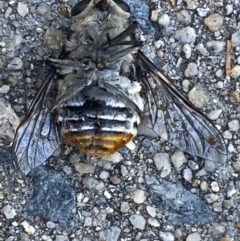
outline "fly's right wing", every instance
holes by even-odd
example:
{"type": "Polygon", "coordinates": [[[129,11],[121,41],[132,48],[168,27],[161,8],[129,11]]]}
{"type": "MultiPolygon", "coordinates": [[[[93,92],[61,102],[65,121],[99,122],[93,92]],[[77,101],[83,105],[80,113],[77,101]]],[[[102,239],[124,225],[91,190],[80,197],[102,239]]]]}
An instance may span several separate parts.
{"type": "Polygon", "coordinates": [[[22,121],[17,130],[13,141],[12,150],[12,157],[15,163],[19,168],[23,175],[27,175],[32,169],[39,166],[49,158],[59,146],[58,130],[56,128],[50,109],[48,101],[48,95],[51,89],[54,79],[55,74],[55,70],[52,70],[44,80],[25,117],[22,121]]]}
{"type": "Polygon", "coordinates": [[[160,137],[186,152],[199,157],[222,163],[226,162],[227,158],[227,148],[221,135],[215,126],[181,94],[168,78],[164,76],[150,60],[139,50],[138,55],[139,59],[139,63],[138,65],[140,78],[143,82],[146,88],[146,93],[148,101],[150,112],[148,116],[142,116],[142,124],[149,128],[155,135],[160,137]],[[152,84],[154,84],[156,88],[151,88],[152,84]],[[152,78],[152,82],[150,80],[149,74],[152,78]]]}

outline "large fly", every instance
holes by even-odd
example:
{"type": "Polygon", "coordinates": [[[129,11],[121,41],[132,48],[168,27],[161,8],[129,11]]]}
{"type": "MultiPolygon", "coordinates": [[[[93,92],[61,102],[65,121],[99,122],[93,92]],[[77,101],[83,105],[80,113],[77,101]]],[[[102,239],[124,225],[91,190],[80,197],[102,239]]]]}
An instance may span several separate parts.
{"type": "Polygon", "coordinates": [[[144,44],[133,36],[138,23],[130,21],[130,12],[129,7],[123,0],[83,0],[75,5],[71,11],[74,21],[71,27],[72,33],[66,42],[63,52],[58,59],[50,59],[51,64],[57,68],[57,74],[54,70],[47,76],[21,124],[17,130],[13,144],[12,155],[16,164],[24,175],[47,160],[61,144],[61,139],[68,143],[76,146],[90,156],[103,157],[108,157],[124,146],[128,146],[137,134],[140,125],[144,125],[157,136],[166,140],[184,151],[195,156],[223,163],[227,158],[227,150],[222,136],[213,124],[183,96],[171,82],[144,54],[139,48],[144,44]],[[58,94],[52,98],[53,92],[58,94]]]}

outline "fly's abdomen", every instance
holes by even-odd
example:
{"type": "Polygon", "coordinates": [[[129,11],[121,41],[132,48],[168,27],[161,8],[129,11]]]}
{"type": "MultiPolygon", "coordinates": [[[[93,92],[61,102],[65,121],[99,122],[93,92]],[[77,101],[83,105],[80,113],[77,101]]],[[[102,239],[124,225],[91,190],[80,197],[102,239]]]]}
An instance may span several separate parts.
{"type": "Polygon", "coordinates": [[[67,142],[75,145],[82,150],[88,155],[102,157],[111,155],[121,147],[128,143],[137,133],[137,127],[140,121],[138,113],[128,106],[118,98],[113,95],[108,93],[106,89],[94,86],[88,86],[81,91],[78,96],[69,100],[59,109],[58,120],[60,122],[62,135],[67,142]]]}

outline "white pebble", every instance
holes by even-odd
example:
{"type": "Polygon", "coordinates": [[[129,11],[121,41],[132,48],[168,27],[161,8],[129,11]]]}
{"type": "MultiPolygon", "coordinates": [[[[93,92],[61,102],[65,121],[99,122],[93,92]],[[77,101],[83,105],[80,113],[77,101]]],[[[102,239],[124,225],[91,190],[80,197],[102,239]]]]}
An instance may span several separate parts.
{"type": "Polygon", "coordinates": [[[237,132],[238,131],[240,127],[239,120],[235,119],[236,120],[233,120],[229,122],[228,121],[228,126],[230,129],[231,130],[237,132]]]}
{"type": "Polygon", "coordinates": [[[120,211],[123,213],[127,213],[129,211],[130,207],[129,203],[127,202],[122,202],[121,204],[120,211]]]}
{"type": "Polygon", "coordinates": [[[172,161],[177,172],[180,173],[184,166],[184,165],[187,161],[186,157],[184,155],[183,151],[179,150],[176,150],[171,157],[171,161],[172,161]]]}
{"type": "Polygon", "coordinates": [[[210,41],[206,43],[206,46],[208,49],[212,49],[215,53],[218,53],[222,51],[225,47],[226,43],[221,41],[210,41]]]}
{"type": "Polygon", "coordinates": [[[214,192],[219,192],[220,189],[218,183],[214,181],[211,183],[211,190],[214,192]]]}
{"type": "Polygon", "coordinates": [[[200,186],[201,190],[206,191],[208,188],[208,183],[206,181],[202,181],[200,184],[200,186]]]}
{"type": "Polygon", "coordinates": [[[185,54],[185,58],[188,59],[191,57],[192,48],[191,47],[189,44],[184,44],[183,49],[182,49],[185,54]]]}
{"type": "Polygon", "coordinates": [[[187,92],[189,91],[190,81],[188,79],[184,79],[182,83],[183,89],[186,93],[187,92]]]}
{"type": "Polygon", "coordinates": [[[35,228],[29,224],[29,222],[25,220],[25,222],[24,220],[21,224],[21,227],[22,225],[26,233],[30,234],[34,234],[35,232],[35,228]]]}
{"type": "Polygon", "coordinates": [[[159,227],[160,225],[160,224],[157,219],[153,218],[149,218],[148,221],[147,221],[150,226],[155,227],[159,227]]]}
{"type": "Polygon", "coordinates": [[[175,38],[183,43],[190,44],[190,43],[194,43],[196,38],[196,34],[194,29],[190,27],[187,27],[183,28],[181,30],[177,30],[175,34],[175,38]]]}
{"type": "Polygon", "coordinates": [[[208,16],[208,17],[204,19],[204,23],[208,28],[210,31],[215,32],[213,31],[218,31],[223,25],[223,20],[224,20],[223,16],[222,16],[219,14],[215,13],[208,16]]]}
{"type": "Polygon", "coordinates": [[[198,75],[198,68],[196,64],[194,63],[189,63],[185,71],[184,72],[184,73],[186,77],[190,77],[198,75]]]}
{"type": "Polygon", "coordinates": [[[108,178],[110,174],[110,173],[106,171],[102,171],[99,176],[100,178],[104,180],[104,179],[108,179],[108,178]]]}
{"type": "Polygon", "coordinates": [[[170,174],[171,172],[171,165],[169,159],[169,155],[166,153],[157,153],[154,157],[154,161],[157,168],[161,173],[160,175],[163,179],[164,178],[170,174]]]}
{"type": "Polygon", "coordinates": [[[155,47],[156,49],[160,49],[160,48],[165,46],[164,42],[161,40],[159,40],[155,42],[155,47]]]}
{"type": "Polygon", "coordinates": [[[106,190],[104,191],[104,195],[107,199],[111,199],[112,195],[106,190]]]}
{"type": "Polygon", "coordinates": [[[83,163],[79,162],[80,163],[75,163],[74,166],[76,171],[82,174],[87,174],[96,172],[95,171],[95,166],[92,165],[87,163],[83,163]]]}
{"type": "Polygon", "coordinates": [[[197,107],[200,108],[202,107],[207,103],[208,99],[208,95],[207,93],[203,88],[199,87],[193,87],[188,94],[188,97],[191,102],[197,107]]]}
{"type": "Polygon", "coordinates": [[[240,65],[236,65],[231,69],[231,73],[230,76],[235,79],[236,77],[237,79],[240,75],[240,65]]]}
{"type": "Polygon", "coordinates": [[[9,92],[10,88],[8,85],[4,85],[0,87],[0,94],[5,94],[9,92]]]}
{"type": "Polygon", "coordinates": [[[28,13],[28,9],[27,5],[23,4],[25,3],[19,2],[18,3],[18,8],[17,9],[18,13],[21,17],[25,17],[28,13]]]}
{"type": "Polygon", "coordinates": [[[186,241],[201,241],[201,237],[199,233],[197,232],[193,233],[192,233],[187,236],[186,241]]]}
{"type": "Polygon", "coordinates": [[[183,170],[183,176],[186,181],[190,182],[191,181],[193,176],[192,173],[192,172],[190,168],[187,168],[183,170]]]}
{"type": "Polygon", "coordinates": [[[181,11],[177,13],[177,17],[180,22],[186,25],[190,24],[191,22],[191,14],[190,16],[189,11],[185,10],[181,10],[181,11]]]}
{"type": "Polygon", "coordinates": [[[9,205],[4,206],[2,210],[3,213],[7,219],[11,219],[15,217],[17,215],[16,211],[13,207],[8,204],[9,205]]]}
{"type": "Polygon", "coordinates": [[[148,213],[151,217],[156,217],[156,208],[155,207],[147,206],[146,209],[148,213]]]}
{"type": "Polygon", "coordinates": [[[166,27],[170,24],[170,17],[166,14],[164,14],[160,16],[158,22],[161,26],[166,27]]]}
{"type": "Polygon", "coordinates": [[[21,69],[23,65],[23,60],[22,62],[21,58],[17,57],[15,57],[7,66],[9,70],[19,70],[21,69]]]}
{"type": "Polygon", "coordinates": [[[228,140],[232,139],[232,133],[228,130],[227,130],[223,132],[223,137],[226,139],[230,139],[228,140]]]}
{"type": "Polygon", "coordinates": [[[132,215],[131,215],[129,219],[133,226],[138,229],[143,230],[145,229],[146,221],[144,217],[140,215],[136,214],[132,215]]]}
{"type": "Polygon", "coordinates": [[[160,237],[162,241],[174,241],[174,237],[172,233],[170,232],[164,232],[160,231],[159,234],[160,237]]]}
{"type": "Polygon", "coordinates": [[[222,113],[222,109],[217,109],[212,111],[206,116],[211,120],[217,120],[218,118],[221,114],[222,113]]]}
{"type": "Polygon", "coordinates": [[[144,191],[140,189],[138,189],[134,191],[133,194],[133,201],[138,204],[139,204],[143,203],[146,199],[146,196],[144,191]]]}
{"type": "Polygon", "coordinates": [[[208,51],[202,43],[200,43],[196,46],[196,50],[201,54],[204,56],[207,56],[209,54],[208,51]]]}
{"type": "Polygon", "coordinates": [[[233,48],[234,47],[239,46],[240,44],[240,30],[238,30],[238,31],[233,34],[232,33],[231,39],[233,48]]]}

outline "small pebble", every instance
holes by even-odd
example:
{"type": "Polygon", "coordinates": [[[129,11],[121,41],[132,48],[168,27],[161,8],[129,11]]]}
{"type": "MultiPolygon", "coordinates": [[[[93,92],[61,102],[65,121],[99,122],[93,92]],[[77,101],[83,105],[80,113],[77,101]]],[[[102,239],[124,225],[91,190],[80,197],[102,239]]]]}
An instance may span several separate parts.
{"type": "Polygon", "coordinates": [[[221,114],[222,113],[222,109],[217,109],[212,111],[206,116],[211,120],[217,120],[221,114]]]}
{"type": "Polygon", "coordinates": [[[175,34],[175,38],[183,43],[187,44],[194,43],[196,38],[196,33],[194,29],[190,27],[186,27],[184,28],[180,29],[182,30],[177,30],[175,34]]]}
{"type": "Polygon", "coordinates": [[[2,209],[2,211],[4,215],[7,219],[11,219],[15,217],[17,215],[16,211],[13,207],[8,204],[9,205],[4,206],[2,209]]]}
{"type": "Polygon", "coordinates": [[[197,232],[193,233],[192,233],[187,236],[186,241],[201,241],[201,237],[199,233],[197,232]]]}
{"type": "Polygon", "coordinates": [[[21,224],[21,227],[22,225],[26,233],[30,234],[34,234],[35,232],[35,228],[29,224],[29,222],[25,220],[25,222],[24,220],[21,224]]]}
{"type": "Polygon", "coordinates": [[[226,189],[227,193],[227,197],[230,198],[231,197],[235,194],[236,194],[237,191],[233,181],[229,181],[229,182],[227,186],[227,191],[226,189]]]}
{"type": "Polygon", "coordinates": [[[185,76],[188,77],[192,77],[198,75],[198,68],[196,64],[194,63],[189,63],[187,67],[184,72],[185,76]]]}
{"type": "Polygon", "coordinates": [[[160,225],[160,224],[157,219],[153,218],[149,218],[148,221],[147,221],[150,226],[155,227],[159,227],[160,225]]]}
{"type": "Polygon", "coordinates": [[[104,195],[107,199],[111,199],[112,197],[112,195],[106,190],[104,191],[104,195]]]}
{"type": "Polygon", "coordinates": [[[226,228],[222,225],[218,223],[213,223],[212,228],[212,232],[217,235],[223,234],[226,230],[226,228]]]}
{"type": "Polygon", "coordinates": [[[133,226],[138,229],[143,230],[145,229],[146,221],[144,217],[140,215],[136,214],[132,215],[131,215],[129,219],[133,226]]]}
{"type": "Polygon", "coordinates": [[[183,151],[179,150],[176,150],[171,157],[171,161],[172,161],[177,172],[180,173],[184,166],[184,165],[187,161],[186,157],[184,155],[183,151]]]}
{"type": "Polygon", "coordinates": [[[5,94],[9,92],[10,88],[8,85],[2,85],[0,88],[0,94],[5,94]]]}
{"type": "Polygon", "coordinates": [[[133,192],[133,201],[138,204],[139,204],[143,203],[146,199],[146,196],[144,191],[140,189],[136,190],[133,192]]]}
{"type": "Polygon", "coordinates": [[[183,170],[183,176],[186,181],[191,182],[193,176],[192,172],[190,168],[187,168],[183,170]]]}
{"type": "Polygon", "coordinates": [[[204,23],[210,31],[215,32],[213,31],[218,31],[223,26],[223,22],[224,18],[219,14],[215,13],[208,16],[208,17],[204,19],[204,23]]]}
{"type": "Polygon", "coordinates": [[[119,176],[115,175],[114,175],[110,177],[110,181],[114,184],[117,185],[121,183],[121,178],[119,176]]]}
{"type": "Polygon", "coordinates": [[[42,3],[41,2],[37,8],[37,12],[41,15],[43,15],[49,12],[50,12],[51,9],[50,8],[48,4],[43,2],[42,3]]]}
{"type": "Polygon", "coordinates": [[[186,93],[187,92],[189,91],[190,81],[186,79],[184,79],[182,83],[183,89],[186,93]]]}
{"type": "Polygon", "coordinates": [[[57,226],[56,225],[54,222],[50,221],[49,220],[46,224],[48,228],[53,229],[57,226]]]}
{"type": "Polygon", "coordinates": [[[18,70],[22,69],[23,65],[23,60],[22,62],[21,58],[17,57],[15,57],[7,66],[9,70],[18,70]]]}
{"type": "Polygon", "coordinates": [[[239,103],[240,101],[240,90],[235,90],[237,91],[231,91],[229,95],[229,101],[232,103],[239,103]]]}
{"type": "Polygon", "coordinates": [[[122,202],[121,204],[120,211],[123,213],[127,213],[129,211],[130,207],[129,203],[127,202],[122,202]]]}
{"type": "Polygon", "coordinates": [[[228,126],[230,129],[231,130],[235,132],[237,132],[239,130],[240,126],[239,120],[235,119],[236,120],[233,120],[229,122],[228,121],[228,126]]]}
{"type": "Polygon", "coordinates": [[[82,174],[87,174],[94,173],[95,171],[95,169],[96,167],[90,164],[84,163],[82,163],[78,162],[80,163],[75,163],[74,166],[76,171],[82,174]]]}
{"type": "Polygon", "coordinates": [[[205,197],[206,200],[209,204],[212,203],[216,202],[219,198],[219,196],[215,194],[211,193],[210,194],[206,194],[205,197]]]}
{"type": "Polygon", "coordinates": [[[188,97],[191,102],[197,107],[200,108],[202,107],[207,103],[208,99],[208,95],[207,91],[199,86],[197,87],[193,87],[188,94],[188,97]]]}
{"type": "Polygon", "coordinates": [[[160,239],[161,237],[161,241],[174,241],[175,240],[173,234],[170,232],[164,232],[160,231],[159,234],[160,239]]]}
{"type": "Polygon", "coordinates": [[[88,176],[84,177],[82,180],[82,184],[87,187],[87,188],[91,190],[92,189],[94,189],[98,191],[102,191],[105,187],[103,182],[96,180],[94,177],[88,176]]]}
{"type": "Polygon", "coordinates": [[[231,160],[232,162],[232,164],[235,170],[238,170],[236,171],[240,172],[240,154],[237,154],[233,156],[231,160]]]}
{"type": "Polygon", "coordinates": [[[192,10],[194,10],[198,7],[199,1],[193,0],[184,0],[184,1],[187,5],[187,9],[192,10]]]}
{"type": "Polygon", "coordinates": [[[202,43],[200,43],[196,46],[196,50],[201,54],[204,56],[206,56],[210,53],[208,51],[202,43]]]}
{"type": "MultiPolygon", "coordinates": [[[[112,227],[105,229],[106,230],[100,232],[99,236],[99,240],[110,241],[117,241],[119,240],[120,232],[121,234],[121,229],[119,227],[113,226],[112,227]]],[[[93,241],[91,240],[93,239],[89,240],[89,241],[93,241]]],[[[84,241],[83,239],[82,241],[84,241]]]]}
{"type": "Polygon", "coordinates": [[[159,25],[164,26],[162,27],[167,27],[170,23],[170,17],[166,14],[164,14],[160,16],[158,20],[159,25]]]}
{"type": "Polygon", "coordinates": [[[220,241],[234,241],[232,238],[228,237],[223,237],[218,240],[220,241]]]}
{"type": "Polygon", "coordinates": [[[219,192],[220,189],[218,183],[214,181],[215,182],[213,182],[209,185],[211,185],[211,190],[214,192],[219,192]]]}
{"type": "Polygon", "coordinates": [[[201,190],[206,191],[208,188],[208,183],[205,181],[201,181],[200,186],[201,190]]]}
{"type": "Polygon", "coordinates": [[[99,176],[99,178],[104,179],[102,180],[108,179],[108,178],[110,174],[110,173],[106,171],[102,171],[99,176]]]}
{"type": "Polygon", "coordinates": [[[160,172],[161,174],[159,175],[163,178],[164,178],[170,174],[171,172],[171,165],[169,159],[169,155],[166,153],[157,153],[154,157],[154,161],[157,168],[160,172]]]}
{"type": "Polygon", "coordinates": [[[233,33],[231,37],[232,45],[234,47],[239,46],[240,44],[240,30],[236,31],[238,32],[233,33]]]}
{"type": "Polygon", "coordinates": [[[68,237],[63,235],[56,235],[56,237],[55,241],[69,241],[68,237]]]}
{"type": "Polygon", "coordinates": [[[188,59],[191,57],[192,48],[191,47],[189,44],[184,44],[183,49],[182,49],[185,54],[185,58],[188,59]]]}
{"type": "Polygon", "coordinates": [[[28,13],[28,9],[27,5],[23,4],[25,3],[19,2],[18,1],[18,6],[17,11],[18,13],[21,17],[25,17],[28,13]]]}
{"type": "Polygon", "coordinates": [[[222,51],[223,51],[223,50],[225,47],[226,43],[221,41],[210,41],[206,43],[206,46],[209,50],[210,49],[214,51],[214,53],[218,53],[222,51]]]}
{"type": "Polygon", "coordinates": [[[235,79],[239,77],[240,75],[240,65],[236,65],[231,69],[231,72],[230,76],[235,79]]]}
{"type": "Polygon", "coordinates": [[[228,130],[227,130],[223,132],[223,137],[226,139],[230,139],[228,140],[232,139],[232,133],[228,130]]]}
{"type": "Polygon", "coordinates": [[[92,226],[92,218],[90,217],[85,217],[84,222],[84,226],[88,226],[88,227],[92,226]]]}
{"type": "Polygon", "coordinates": [[[191,14],[190,16],[189,11],[185,10],[181,10],[181,11],[177,13],[177,17],[180,22],[186,25],[189,25],[191,22],[191,14]]]}
{"type": "Polygon", "coordinates": [[[148,213],[151,217],[156,217],[156,208],[155,207],[147,206],[146,209],[148,213]]]}
{"type": "Polygon", "coordinates": [[[156,22],[158,18],[158,11],[156,10],[152,10],[151,13],[151,17],[150,18],[152,22],[156,22]]]}

